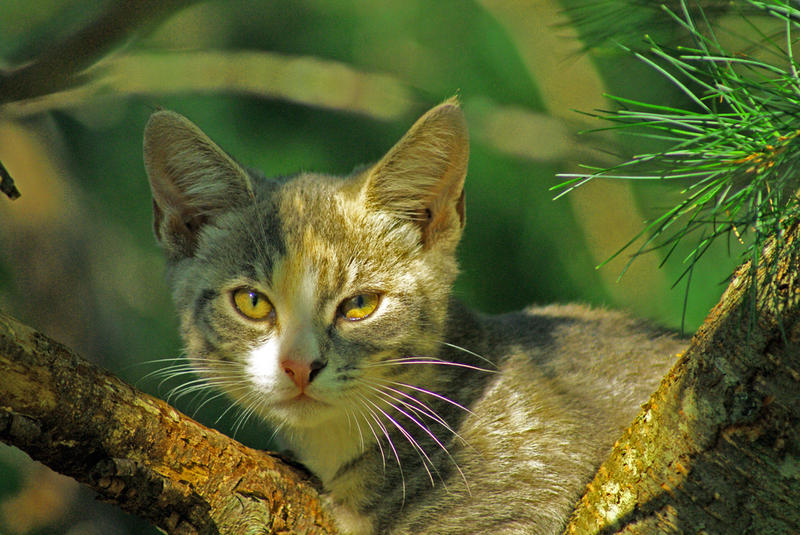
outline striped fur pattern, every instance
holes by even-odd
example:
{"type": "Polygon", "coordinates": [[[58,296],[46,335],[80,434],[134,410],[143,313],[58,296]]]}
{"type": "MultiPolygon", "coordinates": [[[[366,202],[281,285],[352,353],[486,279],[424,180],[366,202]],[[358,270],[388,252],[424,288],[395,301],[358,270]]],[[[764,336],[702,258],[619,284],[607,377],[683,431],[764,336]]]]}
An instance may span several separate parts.
{"type": "Polygon", "coordinates": [[[458,103],[451,99],[427,112],[379,162],[347,177],[305,173],[281,179],[266,179],[241,167],[186,118],[169,111],[154,112],[145,129],[145,162],[153,194],[155,233],[168,258],[168,277],[180,319],[189,364],[167,367],[164,374],[180,377],[190,371],[202,379],[185,381],[184,392],[218,388],[233,400],[244,422],[253,414],[271,423],[288,449],[321,480],[330,506],[343,534],[557,533],[584,487],[624,426],[630,422],[684,344],[682,340],[618,313],[575,305],[537,307],[500,316],[485,316],[467,309],[450,295],[457,270],[455,252],[465,221],[463,189],[468,157],[468,131],[458,103]]]}

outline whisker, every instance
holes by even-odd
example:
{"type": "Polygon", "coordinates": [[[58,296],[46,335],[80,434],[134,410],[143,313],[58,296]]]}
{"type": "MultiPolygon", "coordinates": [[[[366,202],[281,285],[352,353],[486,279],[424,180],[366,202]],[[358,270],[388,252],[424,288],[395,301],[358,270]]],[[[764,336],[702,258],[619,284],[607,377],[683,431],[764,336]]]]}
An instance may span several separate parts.
{"type": "Polygon", "coordinates": [[[440,365],[464,368],[487,373],[498,373],[498,370],[491,370],[468,364],[443,360],[435,358],[411,357],[405,357],[401,358],[384,360],[366,365],[365,367],[377,367],[397,365],[418,364],[425,364],[440,365]]]}
{"type": "Polygon", "coordinates": [[[286,419],[282,419],[284,420],[274,428],[273,431],[268,440],[269,443],[274,443],[276,437],[279,433],[282,428],[286,425],[287,421],[286,419]]]}
{"type": "Polygon", "coordinates": [[[156,376],[168,376],[173,373],[180,372],[180,373],[187,372],[196,372],[195,368],[186,362],[181,364],[176,364],[169,366],[163,367],[157,370],[151,372],[142,377],[142,379],[145,379],[156,376]]]}
{"type": "Polygon", "coordinates": [[[360,424],[357,417],[355,413],[351,411],[349,407],[344,408],[347,419],[348,425],[348,429],[352,431],[353,423],[354,423],[359,436],[359,441],[360,451],[364,452],[365,448],[365,443],[364,438],[360,424]]]}
{"type": "Polygon", "coordinates": [[[467,441],[460,436],[435,410],[420,400],[401,390],[387,385],[392,383],[387,381],[387,384],[381,384],[367,380],[363,378],[361,380],[373,386],[385,389],[405,398],[412,403],[393,397],[391,398],[412,410],[416,413],[424,415],[439,424],[461,441],[463,445],[468,445],[467,441]]]}
{"type": "Polygon", "coordinates": [[[207,404],[213,401],[225,396],[225,393],[212,388],[206,390],[202,390],[198,389],[195,398],[191,401],[191,405],[197,402],[197,397],[205,393],[208,396],[192,411],[192,417],[196,418],[198,414],[203,408],[207,404]],[[213,396],[209,394],[214,393],[213,396]]]}
{"type": "Polygon", "coordinates": [[[192,365],[196,363],[225,366],[240,366],[239,363],[227,361],[214,357],[196,356],[182,355],[175,357],[170,357],[158,359],[153,359],[138,363],[132,364],[127,367],[132,367],[155,364],[162,364],[168,362],[180,362],[181,364],[192,365]]]}
{"type": "Polygon", "coordinates": [[[222,377],[211,379],[201,377],[181,383],[170,389],[166,397],[166,401],[170,402],[174,399],[176,401],[188,394],[205,390],[215,390],[230,385],[236,385],[240,384],[236,377],[222,377]]]}
{"type": "MultiPolygon", "coordinates": [[[[159,382],[157,383],[156,387],[159,392],[164,388],[165,384],[169,382],[174,379],[184,376],[196,376],[195,370],[189,369],[185,369],[183,370],[168,370],[163,374],[158,374],[163,376],[159,382]]],[[[200,379],[200,381],[205,381],[204,379],[200,379]]],[[[170,391],[174,389],[174,386],[170,391]]],[[[193,380],[192,382],[197,382],[193,380]]]]}
{"type": "MultiPolygon", "coordinates": [[[[144,366],[155,365],[160,365],[166,362],[184,361],[186,357],[182,356],[176,357],[168,357],[156,359],[151,359],[139,362],[128,363],[120,368],[120,372],[127,372],[131,370],[140,368],[144,366]]],[[[159,367],[155,372],[159,371],[163,368],[159,367]]],[[[143,376],[147,378],[147,375],[143,376]]]]}
{"type": "MultiPolygon", "coordinates": [[[[400,395],[408,399],[420,407],[422,407],[421,412],[441,425],[455,437],[460,441],[463,446],[469,448],[481,457],[483,457],[482,453],[474,447],[454,429],[431,407],[424,402],[405,392],[387,385],[390,384],[395,384],[399,386],[405,386],[438,398],[459,408],[470,414],[475,415],[472,411],[466,407],[446,397],[431,391],[407,384],[383,380],[386,384],[382,385],[378,384],[376,386],[387,389],[400,395]]],[[[408,406],[406,403],[401,401],[404,405],[408,406]]]]}
{"type": "MultiPolygon", "coordinates": [[[[215,420],[215,424],[218,424],[233,408],[241,409],[238,405],[243,402],[236,396],[235,401],[231,402],[227,409],[225,409],[222,413],[218,415],[217,419],[215,420]]],[[[237,393],[242,390],[245,390],[245,394],[242,399],[247,399],[251,395],[253,395],[252,391],[249,391],[246,386],[245,386],[240,383],[238,383],[237,393]]],[[[233,397],[234,392],[227,393],[233,397]]],[[[217,395],[214,399],[216,399],[217,395]]]]}
{"type": "Polygon", "coordinates": [[[141,378],[136,382],[146,381],[152,378],[162,378],[156,387],[160,389],[168,381],[175,378],[186,375],[200,375],[198,368],[198,363],[208,363],[210,367],[217,373],[229,373],[232,375],[241,370],[241,365],[234,363],[220,362],[214,359],[193,359],[193,362],[188,362],[185,357],[178,357],[180,358],[160,359],[150,362],[167,362],[184,361],[177,364],[160,368],[151,372],[141,378]]]}
{"type": "MultiPolygon", "coordinates": [[[[161,367],[146,374],[136,380],[137,385],[155,378],[163,378],[168,379],[174,375],[178,375],[192,372],[193,370],[186,362],[181,364],[176,364],[165,367],[161,367]]],[[[173,361],[179,359],[159,359],[166,362],[173,361]]],[[[159,386],[164,382],[162,381],[159,386]]]]}
{"type": "Polygon", "coordinates": [[[175,397],[176,402],[179,398],[192,393],[196,395],[188,404],[193,405],[197,403],[199,397],[206,394],[206,398],[192,411],[192,417],[195,418],[205,405],[211,402],[227,395],[226,389],[221,388],[227,385],[240,385],[241,383],[231,378],[225,378],[218,380],[208,381],[196,380],[191,383],[197,383],[186,388],[186,385],[180,385],[173,390],[177,392],[184,390],[175,397]]]}
{"type": "Polygon", "coordinates": [[[263,401],[259,393],[254,392],[250,392],[242,402],[245,406],[241,408],[237,417],[234,423],[233,430],[234,438],[241,428],[245,426],[250,418],[254,415],[259,407],[263,405],[263,401]]]}
{"type": "MultiPolygon", "coordinates": [[[[384,474],[386,470],[386,456],[385,451],[382,446],[381,441],[374,429],[368,418],[365,417],[363,411],[362,413],[359,409],[359,413],[369,428],[375,440],[381,454],[382,460],[383,470],[384,474]]],[[[398,461],[398,465],[402,476],[402,467],[398,461]]]]}
{"type": "MultiPolygon", "coordinates": [[[[164,400],[171,404],[176,402],[186,395],[193,392],[204,390],[211,390],[212,388],[206,381],[205,379],[200,378],[181,383],[170,389],[164,400]]],[[[166,379],[159,384],[160,388],[166,380],[166,379]]]]}
{"type": "MultiPolygon", "coordinates": [[[[194,418],[209,403],[226,395],[236,398],[236,393],[247,388],[243,384],[243,368],[241,363],[224,361],[214,358],[181,356],[176,358],[156,359],[153,363],[178,362],[147,374],[143,379],[160,378],[157,388],[161,390],[167,382],[178,380],[186,376],[196,376],[193,380],[184,381],[168,390],[164,399],[169,403],[175,404],[185,397],[194,394],[193,398],[189,401],[189,405],[195,407],[191,414],[194,418]],[[202,402],[197,403],[202,395],[202,402]]],[[[234,401],[214,420],[217,425],[232,409],[238,411],[233,426],[234,435],[243,427],[256,411],[258,407],[258,398],[245,391],[238,401],[234,401]]]]}
{"type": "Polygon", "coordinates": [[[431,484],[435,486],[435,481],[431,472],[428,466],[434,469],[438,475],[438,470],[433,463],[428,455],[412,435],[394,418],[376,404],[367,398],[364,399],[370,404],[386,418],[406,439],[414,448],[422,461],[422,465],[429,477],[431,484]]]}
{"type": "MultiPolygon", "coordinates": [[[[388,405],[406,417],[431,438],[435,443],[447,456],[453,464],[463,480],[468,493],[471,495],[469,484],[465,475],[456,461],[448,449],[441,441],[426,425],[410,414],[390,401],[392,400],[403,405],[416,414],[422,411],[404,401],[393,396],[377,388],[367,384],[368,387],[377,392],[388,405]]],[[[457,437],[465,443],[467,443],[456,433],[440,418],[434,416],[434,420],[441,423],[457,437]]],[[[436,467],[432,464],[438,475],[446,489],[446,484],[444,480],[436,467]]],[[[431,417],[428,413],[423,411],[422,414],[431,417]]]]}
{"type": "MultiPolygon", "coordinates": [[[[406,487],[403,467],[398,453],[387,429],[376,413],[368,406],[368,403],[374,405],[366,396],[359,394],[358,398],[361,404],[371,416],[376,425],[379,427],[384,437],[385,437],[397,463],[401,478],[402,490],[402,502],[405,503],[406,493],[406,487]]],[[[376,433],[375,432],[370,423],[370,428],[373,432],[374,435],[376,433]]],[[[384,470],[386,469],[384,456],[384,470]]],[[[381,444],[379,440],[377,444],[381,444]]],[[[380,452],[383,452],[382,447],[380,452]]]]}
{"type": "Polygon", "coordinates": [[[391,384],[397,386],[411,389],[430,396],[434,397],[452,405],[474,416],[474,412],[467,407],[447,397],[430,390],[406,383],[379,378],[373,378],[373,380],[382,382],[386,384],[391,384]]]}
{"type": "Polygon", "coordinates": [[[254,399],[251,392],[247,392],[244,396],[237,398],[235,401],[231,401],[230,406],[217,417],[215,423],[219,422],[227,412],[234,408],[236,414],[231,425],[234,438],[243,420],[246,420],[253,409],[253,407],[257,400],[254,399]]]}
{"type": "Polygon", "coordinates": [[[448,347],[461,351],[477,358],[487,363],[494,368],[498,368],[497,367],[496,363],[485,357],[479,354],[460,346],[450,343],[443,341],[439,342],[448,347]]]}

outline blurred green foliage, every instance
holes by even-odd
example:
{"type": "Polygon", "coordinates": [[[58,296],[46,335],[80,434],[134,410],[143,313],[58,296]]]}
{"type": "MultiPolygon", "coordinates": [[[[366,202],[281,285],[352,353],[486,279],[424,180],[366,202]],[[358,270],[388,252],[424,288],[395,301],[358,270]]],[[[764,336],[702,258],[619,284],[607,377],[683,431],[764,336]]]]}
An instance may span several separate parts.
{"type": "MultiPolygon", "coordinates": [[[[678,259],[657,271],[658,257],[635,274],[614,282],[622,264],[611,264],[599,272],[594,267],[640,230],[638,222],[672,202],[681,185],[601,185],[577,202],[551,199],[556,174],[585,161],[625,158],[644,149],[638,140],[580,137],[576,131],[596,125],[576,111],[593,111],[591,102],[570,101],[576,112],[557,113],[542,84],[563,75],[577,89],[587,77],[597,77],[607,92],[668,103],[681,98],[667,82],[628,56],[613,54],[585,55],[570,20],[557,2],[537,1],[536,6],[561,22],[555,25],[502,2],[453,0],[390,0],[383,2],[302,0],[199,2],[140,30],[118,46],[81,80],[91,91],[60,92],[0,107],[0,154],[23,195],[14,203],[0,198],[0,308],[65,343],[150,393],[165,397],[169,386],[142,378],[159,366],[148,362],[181,354],[176,320],[163,279],[163,262],[151,234],[150,195],[141,159],[141,132],[148,115],[157,107],[171,108],[189,117],[242,163],[273,176],[306,170],[348,174],[356,165],[378,159],[425,109],[458,92],[462,98],[473,136],[467,191],[467,229],[460,251],[463,272],[454,289],[461,298],[487,313],[514,310],[532,303],[579,300],[602,306],[622,307],[673,327],[680,325],[685,294],[669,287],[683,269],[678,259]],[[270,65],[287,65],[282,79],[244,69],[239,51],[260,53],[270,65]],[[534,50],[505,22],[518,14],[516,24],[534,34],[551,35],[564,47],[534,50]],[[195,51],[219,51],[218,66],[230,79],[197,70],[195,51]],[[531,60],[557,57],[553,71],[532,71],[531,60]],[[245,89],[242,80],[266,89],[245,89]],[[353,80],[343,86],[335,73],[353,80]],[[594,236],[610,237],[599,247],[594,236]]],[[[109,3],[74,0],[4,0],[0,9],[0,65],[16,66],[34,58],[102,12],[109,3]]],[[[686,314],[687,331],[694,330],[717,299],[737,257],[719,246],[695,272],[686,314]]],[[[151,529],[136,521],[91,524],[78,510],[117,515],[74,496],[30,532],[96,533],[114,524],[114,533],[143,533],[151,529]]],[[[32,471],[14,451],[0,450],[0,533],[27,532],[8,516],[32,471]]],[[[218,399],[204,405],[196,418],[231,433],[236,414],[217,420],[228,404],[218,399]]],[[[270,430],[253,421],[236,437],[255,447],[269,447],[270,430]]],[[[203,400],[180,399],[176,406],[191,415],[203,400]]]]}

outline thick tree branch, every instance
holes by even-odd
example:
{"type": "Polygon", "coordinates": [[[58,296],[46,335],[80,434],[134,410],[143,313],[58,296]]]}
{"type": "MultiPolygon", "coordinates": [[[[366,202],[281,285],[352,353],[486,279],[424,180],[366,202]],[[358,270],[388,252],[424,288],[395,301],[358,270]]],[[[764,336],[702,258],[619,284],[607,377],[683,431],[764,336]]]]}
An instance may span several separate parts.
{"type": "Polygon", "coordinates": [[[171,534],[334,533],[333,523],[321,505],[318,494],[304,474],[269,455],[246,447],[184,416],[164,402],[139,391],[88,362],[60,344],[0,312],[0,440],[17,447],[57,471],[91,486],[106,500],[152,522],[171,534]]]}
{"type": "Polygon", "coordinates": [[[598,473],[578,507],[565,533],[641,534],[670,533],[800,533],[800,327],[800,261],[795,244],[800,237],[800,225],[789,228],[778,244],[774,237],[767,241],[758,270],[746,264],[738,269],[724,295],[694,337],[691,346],[674,367],[598,473]],[[754,270],[757,286],[752,285],[754,270]]]}

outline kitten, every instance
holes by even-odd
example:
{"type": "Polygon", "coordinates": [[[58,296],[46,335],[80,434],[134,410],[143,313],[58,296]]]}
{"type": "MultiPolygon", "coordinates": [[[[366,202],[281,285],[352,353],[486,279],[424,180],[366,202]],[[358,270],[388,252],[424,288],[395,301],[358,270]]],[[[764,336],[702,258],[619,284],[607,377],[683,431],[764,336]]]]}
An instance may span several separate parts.
{"type": "Polygon", "coordinates": [[[615,312],[574,305],[547,306],[493,317],[473,312],[450,296],[457,270],[455,251],[465,223],[464,183],[469,150],[466,122],[455,98],[429,110],[379,162],[343,178],[309,172],[278,180],[266,179],[242,167],[187,119],[170,111],[155,111],[145,129],[144,158],[152,189],[155,233],[168,258],[168,274],[192,368],[210,384],[225,391],[247,414],[255,413],[278,428],[278,435],[299,460],[323,482],[327,500],[343,534],[557,533],[602,459],[653,390],[684,341],[615,312]]]}

